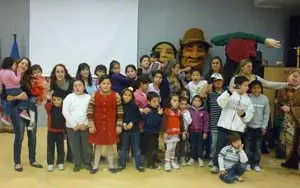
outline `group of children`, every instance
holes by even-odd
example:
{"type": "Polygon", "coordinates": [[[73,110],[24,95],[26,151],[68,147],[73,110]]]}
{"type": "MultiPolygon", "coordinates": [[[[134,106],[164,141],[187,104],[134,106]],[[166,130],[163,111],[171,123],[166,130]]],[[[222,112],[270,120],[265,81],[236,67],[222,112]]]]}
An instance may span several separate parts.
{"type": "MultiPolygon", "coordinates": [[[[168,172],[181,166],[192,165],[197,161],[200,167],[204,167],[204,152],[207,140],[210,140],[209,148],[211,160],[209,166],[219,167],[221,178],[224,182],[230,183],[236,180],[241,181],[241,176],[246,169],[260,171],[259,163],[261,138],[265,131],[269,116],[269,110],[267,98],[262,94],[262,86],[259,81],[252,82],[250,86],[251,93],[247,95],[249,80],[242,76],[235,77],[235,86],[226,90],[223,84],[223,78],[221,74],[217,73],[212,74],[209,81],[201,80],[201,74],[199,70],[192,70],[190,82],[177,93],[170,93],[168,97],[168,105],[162,107],[161,85],[164,80],[164,65],[159,62],[159,53],[153,53],[150,57],[142,56],[139,70],[133,65],[128,65],[125,70],[126,76],[120,74],[120,62],[112,61],[107,75],[107,68],[103,65],[98,65],[94,72],[97,77],[97,91],[90,95],[86,94],[86,87],[83,79],[76,79],[73,83],[73,92],[64,99],[59,93],[49,92],[45,95],[46,89],[40,66],[33,66],[33,81],[32,90],[37,90],[39,94],[35,95],[39,103],[46,100],[45,106],[48,116],[48,138],[47,155],[48,171],[54,171],[54,148],[57,147],[57,162],[59,171],[64,169],[64,134],[66,130],[72,153],[74,166],[72,171],[77,172],[84,166],[89,169],[91,174],[95,174],[99,169],[100,157],[106,157],[110,172],[115,173],[125,169],[129,150],[134,155],[136,170],[143,172],[145,166],[150,169],[160,169],[158,156],[160,135],[165,145],[164,168],[168,172]],[[244,137],[246,146],[246,154],[241,143],[241,135],[247,130],[244,137]],[[114,162],[118,158],[118,167],[114,162]]],[[[20,80],[22,72],[16,69],[15,64],[7,65],[3,61],[0,81],[5,85],[7,94],[16,95],[20,93],[20,80]]],[[[6,119],[9,114],[9,101],[1,102],[6,112],[2,119],[6,119]]],[[[29,108],[24,107],[24,113],[29,110],[29,120],[33,116],[29,108]]],[[[23,103],[19,103],[21,110],[23,103]]]]}

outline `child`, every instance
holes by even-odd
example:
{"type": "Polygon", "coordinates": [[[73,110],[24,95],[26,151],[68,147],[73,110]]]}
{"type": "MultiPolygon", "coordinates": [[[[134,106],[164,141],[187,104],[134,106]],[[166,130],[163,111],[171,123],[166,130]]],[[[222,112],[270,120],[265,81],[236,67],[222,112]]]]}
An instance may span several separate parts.
{"type": "Polygon", "coordinates": [[[186,86],[190,93],[190,99],[194,99],[192,98],[196,95],[199,95],[204,98],[206,97],[205,92],[206,94],[207,81],[205,80],[201,80],[200,82],[201,77],[200,70],[192,70],[191,75],[192,81],[189,82],[186,86]]]}
{"type": "Polygon", "coordinates": [[[152,73],[153,81],[153,82],[149,84],[148,88],[148,92],[147,90],[148,94],[150,92],[154,92],[158,94],[160,99],[160,87],[162,80],[163,75],[162,71],[158,70],[157,70],[152,73]]]}
{"type": "Polygon", "coordinates": [[[123,109],[121,99],[118,93],[112,91],[112,82],[109,76],[103,76],[99,82],[100,86],[100,90],[94,93],[91,98],[89,104],[88,109],[89,133],[89,142],[95,145],[94,159],[93,166],[90,173],[95,174],[99,169],[99,161],[101,155],[107,157],[110,172],[115,174],[118,170],[114,165],[114,157],[117,153],[117,148],[116,146],[118,138],[117,135],[122,132],[123,118],[123,109]]]}
{"type": "Polygon", "coordinates": [[[105,65],[99,64],[101,65],[97,65],[95,69],[94,73],[97,77],[96,85],[98,89],[99,84],[99,80],[104,76],[107,75],[107,69],[105,65]]]}
{"type": "Polygon", "coordinates": [[[54,167],[55,147],[56,144],[57,155],[57,159],[58,169],[60,170],[64,170],[64,141],[65,123],[65,119],[62,113],[62,104],[63,100],[61,96],[57,93],[50,92],[52,93],[47,96],[47,101],[45,105],[45,107],[48,117],[48,125],[47,146],[47,154],[48,172],[52,172],[54,167]]]}
{"type": "Polygon", "coordinates": [[[135,153],[135,161],[136,169],[140,172],[144,172],[144,170],[141,153],[140,146],[139,122],[141,119],[141,115],[139,109],[135,103],[134,102],[133,88],[125,88],[122,92],[122,98],[124,114],[123,117],[123,122],[121,138],[121,149],[119,161],[119,170],[121,170],[125,169],[128,153],[130,147],[128,146],[132,145],[135,153]]]}
{"type": "Polygon", "coordinates": [[[151,169],[160,169],[156,162],[157,158],[158,143],[159,133],[161,129],[161,125],[162,119],[163,110],[160,108],[159,101],[159,96],[157,93],[153,92],[149,92],[147,95],[148,105],[149,110],[151,111],[146,114],[145,114],[143,118],[144,122],[144,135],[145,145],[147,149],[145,154],[145,158],[147,163],[147,167],[151,169]]]}
{"type": "Polygon", "coordinates": [[[150,81],[148,77],[146,75],[142,75],[141,78],[140,76],[136,82],[136,91],[134,93],[135,102],[139,108],[141,113],[145,113],[144,114],[149,112],[149,110],[150,109],[146,108],[148,102],[147,100],[147,96],[146,94],[148,90],[148,86],[150,81]]]}
{"type": "Polygon", "coordinates": [[[242,176],[246,169],[246,163],[248,160],[247,156],[244,150],[243,149],[243,145],[241,141],[240,135],[236,133],[232,133],[229,137],[229,141],[230,145],[225,146],[220,152],[218,155],[218,159],[220,170],[220,179],[224,181],[226,183],[234,183],[235,180],[242,182],[244,180],[239,176],[242,176]]]}
{"type": "Polygon", "coordinates": [[[251,121],[247,123],[247,128],[245,142],[246,146],[245,150],[249,159],[249,162],[247,166],[247,170],[251,170],[252,167],[256,172],[260,172],[261,170],[260,166],[259,166],[261,154],[261,150],[262,138],[265,134],[269,119],[270,114],[270,110],[268,98],[264,95],[262,94],[263,88],[262,84],[260,81],[254,80],[256,81],[251,82],[250,86],[251,94],[249,94],[249,96],[251,100],[254,107],[254,113],[253,117],[251,121]]]}
{"type": "Polygon", "coordinates": [[[69,141],[73,159],[74,166],[73,169],[74,172],[80,172],[82,164],[86,166],[90,169],[91,168],[92,152],[92,146],[88,142],[88,129],[87,110],[90,98],[91,98],[89,94],[84,93],[85,89],[84,80],[76,79],[73,84],[73,93],[69,94],[64,100],[63,105],[63,114],[66,120],[67,134],[69,141]]]}
{"type": "Polygon", "coordinates": [[[193,99],[192,100],[192,106],[189,110],[191,115],[192,120],[191,124],[188,129],[189,131],[189,138],[191,147],[190,151],[190,155],[191,159],[189,160],[188,165],[192,165],[197,158],[200,167],[204,167],[203,156],[203,152],[204,140],[206,140],[208,136],[209,128],[209,116],[208,112],[204,109],[203,104],[203,102],[199,95],[195,95],[193,99]]]}
{"type": "Polygon", "coordinates": [[[37,104],[41,104],[44,100],[46,95],[46,91],[48,90],[48,84],[46,80],[42,75],[42,70],[41,66],[36,64],[31,67],[32,73],[32,82],[31,91],[32,95],[36,97],[37,104]]]}
{"type": "MultiPolygon", "coordinates": [[[[5,85],[7,95],[16,96],[23,92],[20,85],[21,73],[22,75],[22,70],[17,70],[17,66],[15,61],[12,58],[8,57],[3,60],[2,65],[0,72],[1,77],[0,78],[0,86],[5,85]]],[[[4,101],[3,99],[3,110],[4,108],[3,115],[1,121],[6,124],[10,126],[9,117],[11,114],[12,106],[15,101],[4,101]]],[[[22,111],[20,114],[21,117],[27,120],[31,121],[31,119],[28,113],[27,114],[28,104],[28,100],[19,100],[21,101],[16,101],[18,102],[18,106],[22,111]]],[[[29,125],[28,130],[32,130],[33,128],[32,127],[33,123],[31,124],[30,122],[30,127],[29,125]]],[[[34,117],[32,121],[34,122],[34,117]]]]}
{"type": "Polygon", "coordinates": [[[137,78],[137,71],[136,67],[132,64],[130,64],[126,66],[125,71],[127,78],[129,78],[133,80],[136,80],[137,78]]]}
{"type": "Polygon", "coordinates": [[[210,168],[213,164],[212,160],[215,154],[216,150],[216,146],[218,134],[217,124],[221,114],[222,109],[221,108],[218,104],[217,102],[217,98],[222,94],[224,90],[223,87],[223,79],[222,75],[218,73],[215,73],[211,75],[212,90],[208,95],[207,101],[209,114],[210,114],[210,119],[209,117],[210,123],[210,127],[211,147],[211,151],[210,156],[211,160],[209,163],[210,168]]]}
{"type": "MultiPolygon", "coordinates": [[[[189,102],[188,98],[180,96],[182,97],[178,98],[180,99],[180,103],[179,108],[181,112],[182,117],[183,117],[184,128],[184,132],[188,132],[188,128],[192,121],[191,115],[188,109],[189,107],[189,102]]],[[[176,151],[178,159],[180,159],[180,162],[182,166],[186,166],[186,154],[188,143],[186,139],[184,140],[181,138],[179,143],[178,144],[176,148],[176,151]]]]}
{"type": "Polygon", "coordinates": [[[170,172],[172,167],[174,169],[180,169],[179,165],[175,162],[175,151],[177,142],[179,142],[179,137],[181,134],[184,141],[186,137],[186,133],[184,131],[184,127],[182,118],[181,113],[179,109],[179,96],[174,94],[171,94],[169,107],[164,110],[163,121],[163,132],[164,140],[166,144],[165,159],[165,163],[164,165],[165,171],[170,172]]]}
{"type": "Polygon", "coordinates": [[[190,98],[190,94],[189,90],[188,90],[185,88],[183,88],[180,92],[180,97],[183,97],[188,99],[188,105],[189,107],[190,98]]]}
{"type": "Polygon", "coordinates": [[[160,52],[155,51],[151,53],[150,58],[150,68],[151,72],[158,70],[162,69],[161,68],[161,64],[159,60],[160,58],[160,52]]]}
{"type": "Polygon", "coordinates": [[[111,76],[112,84],[112,90],[118,93],[119,94],[121,94],[122,90],[127,87],[133,84],[134,80],[130,79],[126,77],[120,73],[120,63],[117,61],[113,60],[110,64],[109,71],[109,76],[111,76]]]}
{"type": "Polygon", "coordinates": [[[218,122],[218,136],[216,148],[216,152],[213,161],[214,165],[211,170],[214,174],[218,172],[218,154],[222,148],[226,145],[226,141],[228,134],[232,133],[236,133],[240,134],[244,133],[246,127],[246,123],[250,121],[253,117],[254,109],[251,101],[247,94],[249,81],[246,77],[242,76],[237,76],[234,82],[234,88],[231,88],[225,92],[222,93],[220,97],[217,98],[217,103],[222,109],[221,115],[218,122]]]}

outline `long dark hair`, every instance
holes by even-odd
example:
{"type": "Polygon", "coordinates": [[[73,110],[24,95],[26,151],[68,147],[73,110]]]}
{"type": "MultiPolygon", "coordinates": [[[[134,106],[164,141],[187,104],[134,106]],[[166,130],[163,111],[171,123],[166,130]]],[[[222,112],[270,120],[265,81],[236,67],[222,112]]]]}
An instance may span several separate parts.
{"type": "Polygon", "coordinates": [[[82,83],[84,87],[84,93],[87,94],[88,94],[88,93],[85,87],[85,83],[83,79],[81,78],[76,78],[73,83],[73,88],[76,81],[77,83],[77,81],[82,83]]]}
{"type": "Polygon", "coordinates": [[[22,58],[17,61],[17,65],[19,65],[19,63],[20,63],[24,60],[26,60],[28,63],[28,69],[24,73],[20,82],[21,86],[23,86],[27,88],[31,88],[32,71],[31,66],[32,64],[29,58],[25,57],[22,58]]]}
{"type": "Polygon", "coordinates": [[[1,67],[3,69],[11,69],[15,62],[15,60],[14,59],[10,57],[7,57],[3,59],[1,67]]]}
{"type": "Polygon", "coordinates": [[[207,80],[211,80],[210,76],[213,74],[212,64],[213,60],[217,59],[220,63],[220,72],[218,73],[223,74],[223,62],[221,58],[222,57],[216,56],[212,58],[210,62],[210,63],[209,71],[205,78],[207,80]]]}
{"type": "Polygon", "coordinates": [[[120,67],[120,63],[118,61],[114,60],[110,63],[109,70],[109,75],[111,76],[113,74],[112,70],[115,65],[119,65],[120,67]]]}
{"type": "Polygon", "coordinates": [[[134,103],[135,99],[134,97],[133,88],[126,88],[122,90],[121,95],[122,104],[124,105],[125,103],[123,99],[123,96],[126,91],[128,91],[132,94],[132,98],[131,101],[130,101],[126,104],[134,103]]]}
{"type": "Polygon", "coordinates": [[[52,70],[50,78],[51,82],[51,84],[50,88],[53,89],[56,85],[56,80],[57,80],[55,72],[56,72],[57,67],[62,67],[64,69],[65,73],[65,80],[69,81],[73,79],[72,78],[69,73],[66,67],[64,66],[66,65],[61,64],[57,64],[57,66],[56,64],[52,70]]]}
{"type": "Polygon", "coordinates": [[[78,67],[76,75],[76,79],[83,79],[81,75],[81,71],[87,68],[89,70],[88,81],[88,86],[92,86],[92,77],[90,69],[90,66],[86,63],[82,63],[78,65],[78,67]]]}

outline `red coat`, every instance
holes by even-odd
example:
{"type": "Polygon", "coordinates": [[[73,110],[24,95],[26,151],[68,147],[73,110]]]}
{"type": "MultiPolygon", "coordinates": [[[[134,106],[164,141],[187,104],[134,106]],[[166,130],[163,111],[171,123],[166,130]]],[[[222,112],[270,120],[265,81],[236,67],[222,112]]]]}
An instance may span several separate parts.
{"type": "Polygon", "coordinates": [[[95,144],[98,145],[112,145],[117,143],[117,135],[116,131],[117,117],[117,107],[116,94],[115,92],[111,92],[111,94],[107,95],[106,96],[101,94],[100,92],[96,92],[95,94],[94,103],[94,115],[93,119],[96,130],[97,131],[93,134],[89,134],[89,143],[95,144]]]}
{"type": "Polygon", "coordinates": [[[177,110],[176,112],[172,110],[167,108],[168,109],[165,109],[164,113],[166,120],[166,131],[168,135],[180,135],[181,131],[181,117],[180,110],[177,110]]]}

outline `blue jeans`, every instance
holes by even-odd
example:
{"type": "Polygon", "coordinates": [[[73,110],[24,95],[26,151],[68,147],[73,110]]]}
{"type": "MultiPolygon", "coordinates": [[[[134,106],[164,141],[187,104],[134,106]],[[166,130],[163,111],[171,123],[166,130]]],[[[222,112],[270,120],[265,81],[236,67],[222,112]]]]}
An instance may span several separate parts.
{"type": "Polygon", "coordinates": [[[141,153],[140,146],[140,133],[138,132],[122,132],[121,137],[121,149],[119,162],[119,166],[125,168],[130,144],[131,144],[134,146],[135,156],[135,162],[136,168],[142,167],[143,166],[141,153]]]}
{"type": "Polygon", "coordinates": [[[203,159],[203,144],[204,146],[203,134],[200,132],[191,132],[189,136],[190,146],[191,144],[190,153],[190,157],[195,160],[199,159],[197,158],[203,159]]]}
{"type": "MultiPolygon", "coordinates": [[[[10,101],[4,100],[3,103],[3,111],[5,115],[10,116],[13,106],[18,105],[18,108],[22,110],[27,110],[28,108],[28,100],[18,100],[10,101]]],[[[19,88],[16,88],[12,89],[6,89],[6,93],[7,95],[16,96],[22,93],[23,91],[19,88]]]]}
{"type": "MultiPolygon", "coordinates": [[[[14,105],[12,109],[11,116],[10,116],[15,133],[14,144],[13,154],[14,156],[14,163],[16,164],[20,164],[21,162],[21,154],[22,144],[24,136],[25,128],[28,124],[29,122],[25,120],[20,117],[20,112],[22,112],[18,109],[17,105],[14,105]]],[[[30,163],[32,163],[36,162],[36,138],[37,126],[35,126],[33,130],[34,131],[27,131],[28,142],[29,154],[29,159],[30,163]]],[[[35,113],[37,114],[37,111],[35,108],[35,113]]],[[[37,115],[36,116],[36,123],[37,121],[37,115]]]]}
{"type": "Polygon", "coordinates": [[[235,164],[232,168],[228,169],[226,169],[226,175],[220,175],[220,179],[222,180],[226,183],[233,183],[236,179],[236,177],[240,177],[246,170],[246,164],[244,164],[238,163],[240,164],[235,164]]]}
{"type": "Polygon", "coordinates": [[[260,128],[255,129],[251,128],[248,127],[247,129],[245,141],[245,151],[247,155],[249,160],[249,164],[253,167],[259,165],[261,156],[261,149],[262,137],[262,133],[260,128]]]}

